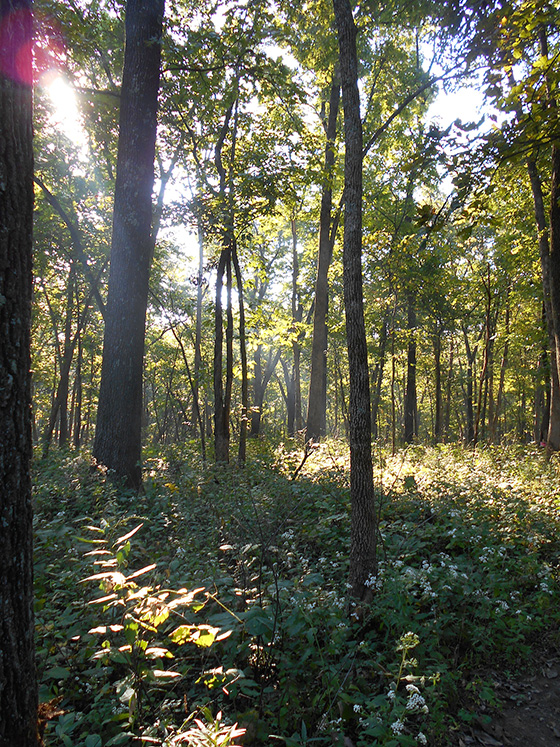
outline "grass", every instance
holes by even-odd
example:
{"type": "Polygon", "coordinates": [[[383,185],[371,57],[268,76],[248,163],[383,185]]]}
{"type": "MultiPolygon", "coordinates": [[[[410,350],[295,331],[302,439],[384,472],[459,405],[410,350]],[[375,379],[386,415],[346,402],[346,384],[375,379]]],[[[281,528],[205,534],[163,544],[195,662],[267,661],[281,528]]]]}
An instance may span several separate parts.
{"type": "Polygon", "coordinates": [[[145,495],[139,497],[118,489],[101,474],[90,472],[86,456],[60,453],[36,464],[36,619],[41,699],[64,711],[47,725],[46,744],[85,747],[137,744],[343,745],[345,738],[358,747],[449,743],[449,734],[475,718],[490,717],[496,704],[489,670],[514,671],[542,649],[556,649],[560,611],[558,578],[560,477],[556,459],[546,464],[537,449],[521,448],[464,450],[458,447],[412,448],[391,458],[379,451],[376,458],[377,498],[381,507],[380,571],[372,583],[376,593],[369,609],[349,607],[347,593],[349,506],[347,455],[341,446],[328,442],[310,456],[295,481],[291,479],[302,458],[293,445],[254,443],[246,469],[203,467],[186,448],[148,455],[145,495]],[[243,736],[231,726],[236,721],[245,731],[243,736]]]}

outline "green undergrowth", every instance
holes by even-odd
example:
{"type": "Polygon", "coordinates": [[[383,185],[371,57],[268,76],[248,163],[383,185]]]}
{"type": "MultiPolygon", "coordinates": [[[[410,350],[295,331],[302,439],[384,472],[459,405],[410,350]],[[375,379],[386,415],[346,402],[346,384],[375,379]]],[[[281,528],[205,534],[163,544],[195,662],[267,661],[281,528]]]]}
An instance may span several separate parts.
{"type": "Polygon", "coordinates": [[[354,745],[360,747],[449,743],[450,735],[475,718],[489,718],[496,703],[490,671],[515,672],[542,648],[558,648],[559,594],[558,580],[560,475],[555,459],[546,465],[540,452],[526,448],[464,450],[457,447],[413,448],[394,457],[376,454],[376,497],[380,510],[379,573],[370,579],[374,600],[366,607],[348,601],[349,501],[347,453],[329,441],[306,457],[292,444],[274,445],[252,442],[246,468],[205,466],[185,447],[147,455],[145,493],[139,497],[117,487],[91,468],[86,455],[57,453],[35,465],[36,618],[40,698],[58,713],[46,727],[46,746],[107,747],[114,745],[354,745]]]}

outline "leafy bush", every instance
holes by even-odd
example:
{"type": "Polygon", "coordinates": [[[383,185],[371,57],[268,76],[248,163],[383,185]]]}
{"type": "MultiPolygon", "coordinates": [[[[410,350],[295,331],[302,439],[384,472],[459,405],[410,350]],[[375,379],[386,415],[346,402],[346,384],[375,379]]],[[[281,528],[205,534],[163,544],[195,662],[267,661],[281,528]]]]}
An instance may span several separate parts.
{"type": "Polygon", "coordinates": [[[392,458],[380,454],[376,478],[381,509],[379,573],[369,581],[375,593],[371,606],[353,606],[347,595],[349,504],[346,451],[329,442],[308,457],[296,480],[291,479],[302,458],[287,447],[253,453],[245,469],[198,467],[188,454],[154,455],[149,460],[145,494],[140,498],[116,488],[80,458],[54,454],[36,468],[36,567],[38,662],[43,702],[59,697],[62,711],[47,729],[47,744],[86,747],[125,744],[137,736],[157,744],[270,744],[273,739],[288,745],[343,745],[347,739],[358,747],[446,743],[448,729],[495,707],[489,667],[515,668],[539,645],[558,644],[558,499],[560,487],[556,462],[545,465],[536,452],[520,449],[464,451],[454,447],[412,448],[392,458]]]}

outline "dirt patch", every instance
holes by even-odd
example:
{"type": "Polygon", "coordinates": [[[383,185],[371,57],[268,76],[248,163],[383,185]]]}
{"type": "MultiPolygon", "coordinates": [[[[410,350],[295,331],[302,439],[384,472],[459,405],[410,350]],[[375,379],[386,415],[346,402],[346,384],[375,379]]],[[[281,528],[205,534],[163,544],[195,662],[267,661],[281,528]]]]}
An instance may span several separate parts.
{"type": "Polygon", "coordinates": [[[560,659],[556,658],[532,665],[526,676],[521,674],[514,678],[493,674],[492,679],[495,693],[500,705],[487,714],[483,714],[467,729],[460,734],[456,743],[460,747],[478,746],[493,747],[560,747],[560,659]]]}

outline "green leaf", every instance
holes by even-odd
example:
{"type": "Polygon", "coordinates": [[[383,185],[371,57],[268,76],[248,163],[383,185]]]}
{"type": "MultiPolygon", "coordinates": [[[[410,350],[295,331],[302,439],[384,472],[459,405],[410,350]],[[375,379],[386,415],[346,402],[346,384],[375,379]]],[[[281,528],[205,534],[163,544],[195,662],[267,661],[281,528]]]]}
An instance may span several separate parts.
{"type": "Polygon", "coordinates": [[[220,629],[207,625],[194,626],[192,625],[182,625],[170,634],[170,638],[179,645],[184,645],[185,643],[192,642],[201,647],[209,647],[215,641],[220,629]]]}
{"type": "Polygon", "coordinates": [[[67,669],[59,666],[55,666],[45,672],[45,677],[56,679],[68,679],[71,675],[70,671],[67,669]]]}
{"type": "Polygon", "coordinates": [[[100,736],[96,734],[91,734],[86,737],[85,743],[85,747],[102,747],[102,741],[100,736]]]}

